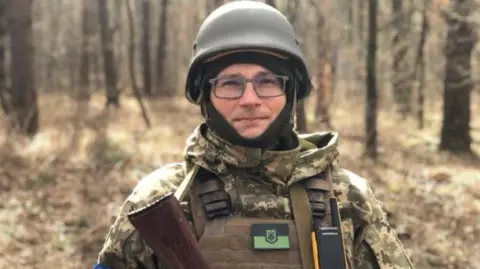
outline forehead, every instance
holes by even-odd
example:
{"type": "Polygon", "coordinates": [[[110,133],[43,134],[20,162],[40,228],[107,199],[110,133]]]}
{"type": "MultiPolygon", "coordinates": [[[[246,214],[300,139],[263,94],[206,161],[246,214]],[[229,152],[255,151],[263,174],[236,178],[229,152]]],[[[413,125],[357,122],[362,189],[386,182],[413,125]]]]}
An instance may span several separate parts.
{"type": "Polygon", "coordinates": [[[240,63],[238,64],[233,64],[225,68],[220,72],[219,72],[218,76],[222,76],[234,74],[241,74],[247,76],[251,75],[255,75],[259,73],[267,73],[265,72],[271,73],[270,71],[262,66],[255,64],[240,63]]]}

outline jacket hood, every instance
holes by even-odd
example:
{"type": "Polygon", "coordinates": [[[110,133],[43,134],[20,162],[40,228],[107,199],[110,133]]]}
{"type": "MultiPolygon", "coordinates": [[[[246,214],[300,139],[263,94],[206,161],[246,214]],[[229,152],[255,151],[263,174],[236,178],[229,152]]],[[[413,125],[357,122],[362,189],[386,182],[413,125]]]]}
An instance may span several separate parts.
{"type": "Polygon", "coordinates": [[[332,163],[338,155],[337,147],[338,141],[338,134],[334,132],[325,132],[302,135],[294,134],[298,144],[294,149],[283,151],[278,151],[255,148],[250,148],[234,145],[222,139],[209,130],[205,124],[200,124],[188,138],[184,152],[187,172],[197,165],[211,172],[220,176],[225,176],[231,173],[233,170],[241,168],[259,176],[263,179],[282,186],[287,187],[300,180],[318,174],[324,170],[328,164],[332,163]]]}

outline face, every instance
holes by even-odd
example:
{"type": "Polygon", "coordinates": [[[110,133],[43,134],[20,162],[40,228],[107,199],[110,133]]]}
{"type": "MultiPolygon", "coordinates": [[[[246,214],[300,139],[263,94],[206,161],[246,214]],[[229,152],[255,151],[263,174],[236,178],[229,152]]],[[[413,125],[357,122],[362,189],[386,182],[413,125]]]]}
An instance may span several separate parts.
{"type": "MultiPolygon", "coordinates": [[[[216,89],[218,94],[222,88],[228,86],[228,84],[218,82],[212,89],[210,96],[212,104],[217,110],[242,137],[247,138],[254,138],[260,136],[276,118],[286,104],[286,99],[285,94],[278,95],[273,97],[259,97],[254,88],[252,82],[246,83],[245,89],[241,97],[234,99],[228,99],[218,98],[214,92],[216,89]]],[[[244,78],[248,79],[257,78],[263,75],[273,75],[271,72],[261,66],[253,64],[234,64],[226,68],[219,73],[216,78],[244,78]]],[[[268,81],[263,80],[259,85],[267,85],[268,81]]],[[[271,83],[269,87],[274,87],[271,83]]],[[[279,91],[284,91],[280,87],[279,91]]]]}

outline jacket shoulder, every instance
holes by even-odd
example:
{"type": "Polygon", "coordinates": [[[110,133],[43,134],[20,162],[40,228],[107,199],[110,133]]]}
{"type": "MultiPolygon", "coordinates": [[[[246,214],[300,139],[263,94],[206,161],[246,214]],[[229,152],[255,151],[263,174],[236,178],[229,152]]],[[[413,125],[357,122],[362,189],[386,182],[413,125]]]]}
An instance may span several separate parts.
{"type": "Polygon", "coordinates": [[[367,195],[370,187],[366,179],[355,173],[347,169],[343,168],[341,168],[339,172],[339,175],[344,177],[344,181],[345,181],[359,192],[365,195],[367,195]]]}
{"type": "Polygon", "coordinates": [[[375,196],[371,186],[365,178],[345,168],[337,168],[333,174],[334,191],[337,193],[339,201],[342,205],[352,216],[352,218],[365,223],[371,223],[380,219],[384,219],[386,217],[384,212],[382,209],[382,204],[375,196]]]}
{"type": "Polygon", "coordinates": [[[169,192],[175,191],[182,181],[185,175],[183,163],[172,163],[163,166],[155,170],[144,177],[139,181],[126,201],[136,205],[136,207],[140,207],[152,202],[161,197],[169,192]]]}

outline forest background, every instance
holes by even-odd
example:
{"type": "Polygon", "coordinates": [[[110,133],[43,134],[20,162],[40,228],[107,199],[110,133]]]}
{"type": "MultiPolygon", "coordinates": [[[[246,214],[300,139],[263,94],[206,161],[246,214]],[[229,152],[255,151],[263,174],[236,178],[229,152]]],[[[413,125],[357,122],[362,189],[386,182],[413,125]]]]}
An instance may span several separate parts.
{"type": "MultiPolygon", "coordinates": [[[[226,1],[218,0],[82,0],[0,0],[0,225],[0,268],[88,268],[92,266],[119,208],[140,178],[167,163],[182,160],[185,139],[202,120],[199,109],[184,100],[184,82],[196,33],[207,14],[226,1]]],[[[297,124],[299,133],[334,130],[340,133],[341,164],[368,179],[416,268],[449,268],[478,269],[480,248],[480,50],[478,44],[480,0],[363,0],[271,0],[266,2],[277,7],[293,24],[307,59],[315,86],[311,96],[299,105],[297,124]]]]}

